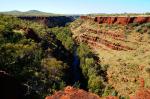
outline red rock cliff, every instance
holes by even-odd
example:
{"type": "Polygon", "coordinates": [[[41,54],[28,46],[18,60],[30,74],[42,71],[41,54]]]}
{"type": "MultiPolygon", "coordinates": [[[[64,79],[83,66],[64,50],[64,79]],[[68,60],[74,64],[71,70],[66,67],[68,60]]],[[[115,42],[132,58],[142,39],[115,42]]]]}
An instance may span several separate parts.
{"type": "Polygon", "coordinates": [[[137,17],[93,17],[95,18],[86,16],[82,16],[79,18],[84,19],[90,19],[100,24],[104,23],[111,24],[117,24],[126,25],[132,23],[140,23],[138,24],[146,23],[150,22],[150,17],[139,17],[141,16],[137,17]]]}

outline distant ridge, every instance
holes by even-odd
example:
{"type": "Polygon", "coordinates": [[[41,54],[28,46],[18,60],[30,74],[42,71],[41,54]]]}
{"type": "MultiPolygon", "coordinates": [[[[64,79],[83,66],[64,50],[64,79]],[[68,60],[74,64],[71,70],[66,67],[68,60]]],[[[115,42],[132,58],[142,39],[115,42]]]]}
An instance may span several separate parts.
{"type": "Polygon", "coordinates": [[[20,16],[62,16],[62,14],[57,14],[44,12],[36,10],[31,10],[23,12],[22,11],[14,10],[13,11],[1,12],[0,13],[1,14],[9,15],[20,16]]]}

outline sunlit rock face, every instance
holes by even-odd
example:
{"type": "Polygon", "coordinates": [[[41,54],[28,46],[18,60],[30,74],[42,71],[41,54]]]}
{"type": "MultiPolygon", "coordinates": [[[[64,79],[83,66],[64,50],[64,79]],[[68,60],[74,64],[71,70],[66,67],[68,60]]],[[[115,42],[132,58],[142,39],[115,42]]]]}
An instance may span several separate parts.
{"type": "Polygon", "coordinates": [[[94,17],[82,16],[79,18],[84,19],[90,19],[100,24],[104,23],[111,24],[116,24],[127,25],[131,23],[140,23],[138,24],[146,23],[150,22],[150,17],[94,17]]]}
{"type": "MultiPolygon", "coordinates": [[[[119,97],[115,96],[100,97],[98,95],[88,92],[85,91],[81,89],[77,89],[70,86],[67,86],[63,91],[59,91],[54,93],[54,95],[50,96],[48,96],[44,99],[119,99],[119,97]]],[[[129,95],[130,99],[150,99],[150,90],[148,89],[147,89],[142,88],[138,90],[134,96],[130,96],[129,95]]]]}
{"type": "Polygon", "coordinates": [[[51,96],[48,96],[44,99],[100,99],[100,97],[96,95],[85,91],[81,89],[77,89],[70,86],[67,87],[63,90],[65,91],[59,91],[55,93],[55,94],[51,96]]]}

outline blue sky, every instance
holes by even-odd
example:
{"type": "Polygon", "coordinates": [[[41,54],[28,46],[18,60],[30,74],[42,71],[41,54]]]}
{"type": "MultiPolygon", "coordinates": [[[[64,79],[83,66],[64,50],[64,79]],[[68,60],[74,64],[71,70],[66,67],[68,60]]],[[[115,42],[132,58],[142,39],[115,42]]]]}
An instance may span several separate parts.
{"type": "Polygon", "coordinates": [[[19,11],[36,10],[37,10],[54,13],[67,14],[79,14],[96,13],[117,13],[132,12],[141,13],[146,12],[150,12],[150,0],[0,0],[0,11],[21,10],[19,11]]]}

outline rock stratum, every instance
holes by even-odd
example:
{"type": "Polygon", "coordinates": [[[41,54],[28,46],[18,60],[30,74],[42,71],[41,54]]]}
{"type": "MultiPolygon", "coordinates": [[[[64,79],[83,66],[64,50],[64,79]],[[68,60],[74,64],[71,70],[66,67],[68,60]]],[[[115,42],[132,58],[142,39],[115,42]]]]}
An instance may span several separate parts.
{"type": "Polygon", "coordinates": [[[143,16],[135,17],[94,17],[82,16],[79,18],[83,19],[87,19],[85,20],[90,19],[100,24],[103,23],[112,24],[116,24],[127,25],[131,23],[140,23],[138,24],[146,23],[150,22],[150,17],[141,17],[143,16]]]}

